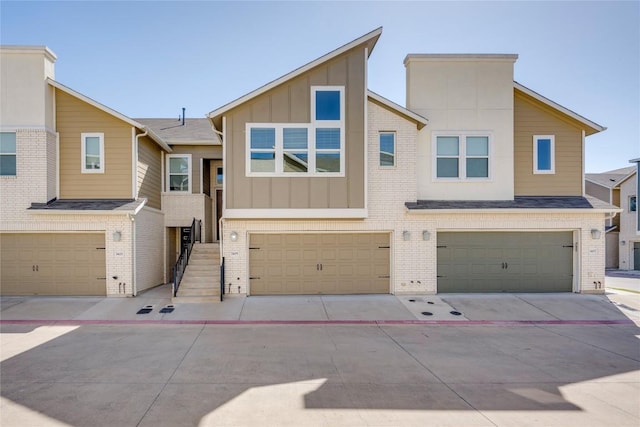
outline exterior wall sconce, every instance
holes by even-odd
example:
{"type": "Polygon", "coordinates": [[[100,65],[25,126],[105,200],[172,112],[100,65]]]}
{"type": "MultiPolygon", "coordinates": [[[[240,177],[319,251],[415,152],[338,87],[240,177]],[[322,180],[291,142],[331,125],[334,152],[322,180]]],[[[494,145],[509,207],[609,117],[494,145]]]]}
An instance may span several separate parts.
{"type": "Polygon", "coordinates": [[[427,230],[423,230],[422,235],[423,240],[426,241],[430,240],[430,232],[427,230]]]}
{"type": "Polygon", "coordinates": [[[601,235],[601,231],[597,229],[591,229],[591,235],[592,239],[599,239],[601,235]]]}
{"type": "Polygon", "coordinates": [[[619,243],[623,246],[627,245],[626,244],[626,241],[624,240],[623,240],[619,243]]]}
{"type": "Polygon", "coordinates": [[[410,232],[405,230],[402,234],[404,242],[405,241],[409,241],[411,238],[411,234],[410,232]]]}
{"type": "Polygon", "coordinates": [[[238,233],[234,231],[233,230],[230,234],[230,239],[232,242],[236,242],[238,239],[238,233]]]}
{"type": "Polygon", "coordinates": [[[121,241],[122,234],[121,231],[115,231],[112,236],[114,242],[118,242],[121,241]]]}

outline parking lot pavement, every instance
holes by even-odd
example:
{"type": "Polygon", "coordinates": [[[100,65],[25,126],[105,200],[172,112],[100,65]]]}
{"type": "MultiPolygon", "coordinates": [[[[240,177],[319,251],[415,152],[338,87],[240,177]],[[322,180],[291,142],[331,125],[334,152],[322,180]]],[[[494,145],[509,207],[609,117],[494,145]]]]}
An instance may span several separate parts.
{"type": "Polygon", "coordinates": [[[253,426],[257,425],[334,426],[394,426],[417,425],[442,426],[638,426],[640,422],[640,328],[633,324],[481,324],[468,321],[455,324],[105,324],[2,324],[0,339],[0,426],[253,426]]]}

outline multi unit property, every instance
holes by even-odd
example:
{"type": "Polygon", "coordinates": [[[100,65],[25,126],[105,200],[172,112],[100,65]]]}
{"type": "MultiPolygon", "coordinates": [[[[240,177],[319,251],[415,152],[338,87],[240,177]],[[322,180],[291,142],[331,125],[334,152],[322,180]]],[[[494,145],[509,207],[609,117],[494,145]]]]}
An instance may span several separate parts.
{"type": "Polygon", "coordinates": [[[606,128],[514,81],[515,54],[410,54],[406,56],[406,106],[397,105],[367,87],[368,61],[383,29],[377,29],[197,119],[130,118],[56,81],[54,71],[55,55],[46,47],[2,46],[0,207],[1,289],[3,295],[88,295],[131,296],[159,284],[182,282],[176,295],[216,297],[221,291],[251,295],[483,292],[604,292],[605,220],[619,209],[586,195],[584,184],[585,138],[606,128]]]}

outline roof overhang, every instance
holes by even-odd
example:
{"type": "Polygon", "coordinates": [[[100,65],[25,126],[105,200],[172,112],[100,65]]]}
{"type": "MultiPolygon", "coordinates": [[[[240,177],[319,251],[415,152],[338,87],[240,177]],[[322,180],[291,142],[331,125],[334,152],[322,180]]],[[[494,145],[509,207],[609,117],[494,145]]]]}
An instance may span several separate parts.
{"type": "Polygon", "coordinates": [[[210,112],[206,117],[214,119],[222,115],[226,112],[266,92],[334,58],[362,44],[366,44],[368,49],[369,56],[382,32],[382,26],[375,30],[360,37],[317,59],[308,63],[289,73],[217,109],[210,112]]]}
{"type": "Polygon", "coordinates": [[[60,83],[50,78],[47,78],[47,83],[52,86],[104,112],[144,132],[147,132],[148,136],[162,148],[166,151],[171,152],[172,150],[162,139],[149,128],[116,111],[60,83]]]}
{"type": "Polygon", "coordinates": [[[428,120],[422,116],[417,114],[410,110],[397,104],[370,90],[367,91],[367,96],[371,99],[394,111],[400,115],[416,123],[419,130],[426,126],[428,124],[428,120]]]}
{"type": "Polygon", "coordinates": [[[607,128],[596,123],[549,99],[530,89],[515,81],[514,82],[514,89],[519,91],[554,109],[577,121],[586,126],[586,134],[591,135],[606,130],[607,128]]]}

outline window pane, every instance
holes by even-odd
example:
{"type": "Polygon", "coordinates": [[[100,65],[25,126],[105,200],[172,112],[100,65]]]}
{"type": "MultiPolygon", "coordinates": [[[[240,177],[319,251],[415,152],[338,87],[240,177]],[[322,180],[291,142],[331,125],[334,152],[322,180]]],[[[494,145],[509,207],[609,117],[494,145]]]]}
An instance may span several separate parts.
{"type": "Polygon", "coordinates": [[[188,191],[188,177],[187,175],[183,175],[179,174],[181,175],[170,175],[170,191],[188,191]]]}
{"type": "Polygon", "coordinates": [[[13,132],[0,132],[0,153],[7,154],[16,154],[16,134],[13,132]]]}
{"type": "Polygon", "coordinates": [[[481,137],[474,136],[470,136],[466,138],[466,156],[488,156],[488,137],[485,136],[481,137]]]}
{"type": "Polygon", "coordinates": [[[340,153],[316,153],[316,172],[340,172],[340,153]]]}
{"type": "Polygon", "coordinates": [[[218,167],[216,171],[216,183],[219,184],[223,184],[223,168],[219,167],[218,167]]]}
{"type": "Polygon", "coordinates": [[[252,149],[275,149],[275,128],[252,128],[250,131],[250,136],[251,140],[250,144],[252,149]]]}
{"type": "Polygon", "coordinates": [[[442,156],[457,156],[459,153],[459,147],[458,143],[459,139],[458,137],[450,136],[437,136],[437,155],[442,156]]]}
{"type": "Polygon", "coordinates": [[[635,196],[634,196],[630,198],[630,212],[631,210],[633,212],[637,210],[637,200],[635,196]]]}
{"type": "Polygon", "coordinates": [[[471,178],[476,177],[488,178],[488,158],[467,158],[466,161],[466,171],[467,177],[471,178]]]}
{"type": "Polygon", "coordinates": [[[308,132],[306,128],[284,128],[283,131],[283,147],[285,150],[294,149],[308,149],[308,132]]]}
{"type": "Polygon", "coordinates": [[[256,152],[251,152],[251,172],[275,172],[275,153],[273,152],[266,153],[256,152]]]}
{"type": "Polygon", "coordinates": [[[85,137],[85,169],[100,169],[100,137],[85,137]]]}
{"type": "Polygon", "coordinates": [[[381,133],[380,136],[380,166],[394,166],[395,142],[395,135],[392,133],[381,133]]]}
{"type": "Polygon", "coordinates": [[[308,152],[285,152],[283,155],[283,167],[284,172],[308,172],[308,152]]]}
{"type": "Polygon", "coordinates": [[[0,176],[16,176],[16,155],[0,155],[0,176]]]}
{"type": "Polygon", "coordinates": [[[169,159],[169,173],[184,173],[188,172],[188,157],[173,157],[169,159]]]}
{"type": "Polygon", "coordinates": [[[335,128],[329,129],[316,129],[316,149],[340,149],[340,129],[335,128]]]}
{"type": "Polygon", "coordinates": [[[340,91],[316,91],[315,95],[316,97],[316,120],[340,120],[340,91]]]}
{"type": "Polygon", "coordinates": [[[444,177],[442,178],[451,177],[458,177],[458,158],[437,158],[437,177],[444,177]]]}
{"type": "Polygon", "coordinates": [[[537,139],[537,170],[551,170],[551,143],[550,139],[537,139]]]}

